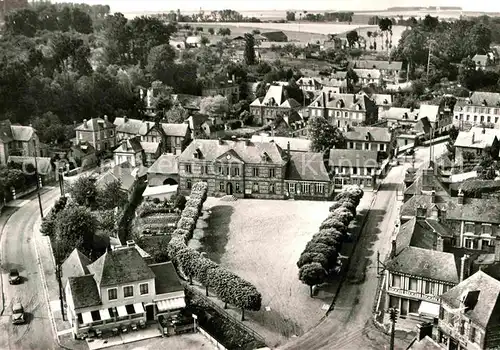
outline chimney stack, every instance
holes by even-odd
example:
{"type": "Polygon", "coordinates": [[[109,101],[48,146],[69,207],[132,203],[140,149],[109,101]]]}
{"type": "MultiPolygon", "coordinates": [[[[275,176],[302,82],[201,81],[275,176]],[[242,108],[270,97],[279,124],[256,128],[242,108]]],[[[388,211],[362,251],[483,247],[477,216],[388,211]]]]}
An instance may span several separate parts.
{"type": "Polygon", "coordinates": [[[500,240],[496,239],[498,240],[495,240],[494,260],[495,263],[499,263],[500,261],[500,240]]]}
{"type": "Polygon", "coordinates": [[[432,323],[428,322],[426,322],[417,325],[417,330],[418,342],[427,336],[431,338],[432,338],[432,333],[433,327],[432,323]]]}
{"type": "Polygon", "coordinates": [[[288,140],[287,145],[287,154],[290,158],[291,155],[290,148],[290,143],[288,140]]]}
{"type": "Polygon", "coordinates": [[[465,254],[461,259],[460,274],[460,282],[461,282],[467,278],[469,273],[470,268],[469,263],[469,255],[465,254]]]}
{"type": "Polygon", "coordinates": [[[463,205],[465,201],[465,198],[463,193],[461,189],[459,189],[458,196],[458,204],[459,204],[463,205]]]}
{"type": "Polygon", "coordinates": [[[390,258],[394,258],[396,255],[396,248],[397,248],[396,244],[396,240],[394,238],[391,243],[391,247],[390,258]]]}
{"type": "Polygon", "coordinates": [[[89,127],[88,126],[87,119],[84,119],[83,122],[85,128],[89,127]]]}
{"type": "Polygon", "coordinates": [[[482,130],[482,134],[485,134],[486,130],[485,132],[486,128],[483,126],[482,130]]]}
{"type": "Polygon", "coordinates": [[[442,237],[438,236],[437,239],[436,247],[436,251],[438,251],[443,252],[444,250],[444,241],[442,237]]]}
{"type": "Polygon", "coordinates": [[[433,190],[431,192],[431,203],[436,203],[436,192],[437,191],[433,190]]]}
{"type": "Polygon", "coordinates": [[[127,123],[128,121],[129,120],[127,116],[124,116],[124,123],[127,123]]]}

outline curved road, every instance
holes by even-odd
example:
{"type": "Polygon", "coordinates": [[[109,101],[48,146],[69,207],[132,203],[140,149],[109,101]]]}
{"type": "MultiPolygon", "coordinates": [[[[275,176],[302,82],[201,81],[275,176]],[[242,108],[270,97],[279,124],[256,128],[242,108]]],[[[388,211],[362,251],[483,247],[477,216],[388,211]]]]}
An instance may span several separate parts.
{"type": "MultiPolygon", "coordinates": [[[[33,226],[39,215],[39,207],[36,193],[24,199],[31,200],[16,210],[9,207],[0,219],[1,236],[0,241],[0,253],[2,276],[2,285],[4,296],[4,311],[0,319],[0,349],[57,349],[51,323],[48,317],[48,306],[43,288],[35,246],[33,226]],[[21,301],[27,313],[27,323],[23,325],[12,326],[10,318],[12,313],[11,308],[14,301],[21,301]],[[8,281],[8,273],[11,268],[17,268],[23,278],[22,284],[10,285],[8,281]],[[4,222],[10,211],[12,215],[4,222]]],[[[59,196],[59,189],[53,189],[43,188],[42,192],[42,205],[46,214],[54,202],[59,196]]]]}
{"type": "MultiPolygon", "coordinates": [[[[402,197],[401,190],[406,169],[412,165],[408,162],[392,168],[389,172],[376,195],[373,205],[367,216],[364,228],[361,233],[347,273],[347,278],[341,288],[333,310],[316,326],[299,338],[292,340],[279,348],[284,349],[340,349],[344,350],[353,349],[383,349],[389,347],[389,337],[374,327],[372,310],[378,283],[376,267],[376,252],[379,250],[382,262],[389,251],[399,209],[396,187],[399,191],[399,197],[402,197]]],[[[419,167],[429,160],[429,148],[417,150],[416,154],[415,167],[419,167]]],[[[409,341],[396,339],[395,349],[404,349],[409,341]]],[[[446,148],[444,144],[435,146],[434,152],[436,157],[443,153],[446,148]]]]}

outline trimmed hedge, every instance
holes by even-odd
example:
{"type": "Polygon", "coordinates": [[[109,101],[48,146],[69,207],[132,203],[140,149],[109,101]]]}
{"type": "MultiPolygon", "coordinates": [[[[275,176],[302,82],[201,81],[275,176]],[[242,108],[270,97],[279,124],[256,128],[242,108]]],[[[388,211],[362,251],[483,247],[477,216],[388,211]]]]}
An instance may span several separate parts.
{"type": "Polygon", "coordinates": [[[203,204],[207,198],[208,187],[206,183],[200,182],[193,185],[191,193],[185,207],[177,224],[177,229],[173,232],[173,236],[169,244],[167,252],[170,258],[179,271],[180,269],[190,281],[194,278],[205,286],[207,295],[208,295],[208,289],[212,288],[220,299],[227,304],[232,304],[242,309],[242,320],[244,317],[244,310],[260,310],[262,301],[262,296],[252,284],[195,251],[187,247],[187,242],[191,239],[196,225],[196,221],[200,215],[203,204]]]}
{"type": "Polygon", "coordinates": [[[312,295],[312,286],[323,283],[328,273],[329,272],[339,267],[338,257],[343,243],[348,236],[347,230],[350,223],[355,217],[356,213],[356,208],[360,201],[363,195],[363,190],[356,186],[352,186],[345,189],[335,197],[334,201],[329,209],[330,213],[325,220],[321,223],[319,232],[313,236],[310,242],[308,242],[297,263],[299,270],[299,279],[304,283],[310,286],[312,295]]]}

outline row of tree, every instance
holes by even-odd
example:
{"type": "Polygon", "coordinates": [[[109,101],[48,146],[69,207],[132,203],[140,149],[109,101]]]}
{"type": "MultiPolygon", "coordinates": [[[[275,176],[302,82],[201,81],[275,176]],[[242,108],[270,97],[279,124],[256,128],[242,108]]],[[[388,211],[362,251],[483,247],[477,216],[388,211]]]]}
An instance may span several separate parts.
{"type": "Polygon", "coordinates": [[[261,309],[262,296],[252,284],[219,265],[192,249],[187,247],[187,242],[192,236],[198,218],[201,213],[203,204],[207,197],[208,188],[206,183],[199,182],[193,185],[190,197],[178,223],[178,229],[174,232],[168,248],[168,254],[170,258],[180,271],[190,279],[190,283],[194,278],[204,285],[208,297],[208,289],[212,288],[220,299],[226,304],[231,304],[239,307],[242,311],[242,320],[244,320],[244,310],[253,310],[257,311],[261,309]]]}
{"type": "Polygon", "coordinates": [[[320,230],[307,244],[297,263],[299,270],[299,278],[302,282],[310,287],[310,296],[313,297],[313,286],[324,283],[328,275],[335,271],[339,271],[341,264],[339,260],[340,252],[343,244],[349,236],[347,231],[349,224],[354,218],[356,214],[356,209],[363,195],[363,190],[357,186],[353,186],[345,189],[337,195],[330,209],[330,213],[320,226],[320,230]]]}

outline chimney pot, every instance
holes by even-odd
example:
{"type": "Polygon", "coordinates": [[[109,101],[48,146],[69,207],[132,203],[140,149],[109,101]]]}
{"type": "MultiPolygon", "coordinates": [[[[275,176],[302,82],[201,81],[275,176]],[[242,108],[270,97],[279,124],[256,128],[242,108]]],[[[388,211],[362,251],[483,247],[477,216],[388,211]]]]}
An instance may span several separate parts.
{"type": "Polygon", "coordinates": [[[390,257],[393,258],[396,256],[396,241],[394,238],[391,243],[391,248],[390,257]]]}
{"type": "Polygon", "coordinates": [[[436,249],[438,251],[443,252],[444,250],[444,241],[442,237],[438,236],[437,238],[436,249]]]}
{"type": "Polygon", "coordinates": [[[461,189],[459,189],[458,196],[458,204],[459,204],[463,205],[465,201],[465,198],[463,193],[461,189]]]}
{"type": "Polygon", "coordinates": [[[470,267],[469,266],[469,255],[465,254],[461,259],[460,276],[460,283],[468,277],[470,267]]]}
{"type": "Polygon", "coordinates": [[[126,241],[126,243],[127,247],[131,247],[135,246],[135,241],[133,240],[130,240],[126,241]]]}

